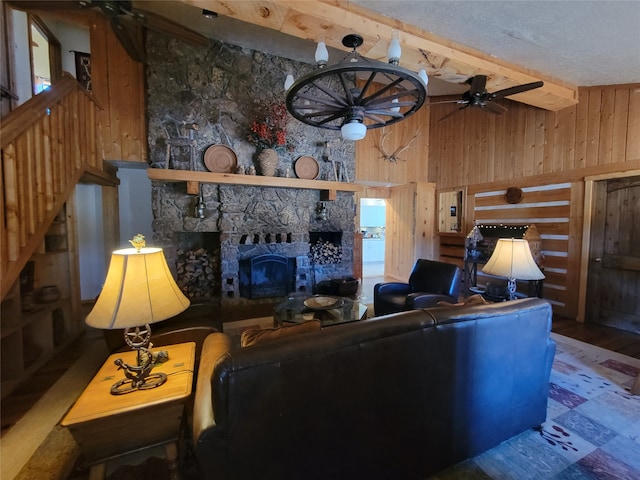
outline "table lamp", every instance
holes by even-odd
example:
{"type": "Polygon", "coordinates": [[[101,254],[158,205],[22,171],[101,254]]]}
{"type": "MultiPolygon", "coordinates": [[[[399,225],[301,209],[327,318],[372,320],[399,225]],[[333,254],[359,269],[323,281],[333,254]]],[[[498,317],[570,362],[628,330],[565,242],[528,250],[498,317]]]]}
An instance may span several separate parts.
{"type": "Polygon", "coordinates": [[[183,311],[189,306],[190,302],[177,285],[172,276],[161,248],[149,248],[145,246],[144,235],[138,234],[130,241],[134,247],[113,251],[104,286],[92,310],[86,318],[86,323],[90,326],[102,329],[124,329],[125,342],[137,352],[137,366],[128,365],[119,358],[114,362],[124,371],[126,378],[115,383],[111,388],[111,393],[115,395],[127,393],[139,389],[150,389],[162,385],[166,380],[166,375],[162,373],[150,374],[154,361],[152,353],[147,347],[151,334],[150,324],[172,317],[183,311]]]}
{"type": "Polygon", "coordinates": [[[497,276],[506,277],[508,280],[508,288],[510,300],[515,299],[516,285],[516,279],[525,280],[540,280],[546,278],[536,264],[533,258],[527,241],[523,239],[514,239],[500,238],[497,242],[496,246],[490,258],[482,270],[485,273],[497,276]]]}

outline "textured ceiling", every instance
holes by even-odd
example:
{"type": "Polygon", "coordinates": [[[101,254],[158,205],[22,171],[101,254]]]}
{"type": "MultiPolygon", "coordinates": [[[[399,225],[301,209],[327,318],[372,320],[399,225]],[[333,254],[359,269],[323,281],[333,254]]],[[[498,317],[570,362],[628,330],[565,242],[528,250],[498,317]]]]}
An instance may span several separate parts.
{"type": "Polygon", "coordinates": [[[355,4],[416,26],[422,29],[499,58],[528,68],[578,86],[617,84],[640,82],[640,1],[549,1],[530,0],[520,1],[456,1],[352,0],[355,4]]]}
{"type": "MultiPolygon", "coordinates": [[[[587,86],[632,83],[640,82],[640,0],[588,0],[555,1],[525,0],[499,1],[480,0],[472,1],[435,0],[352,0],[353,4],[398,20],[485,54],[575,86],[587,86]]],[[[213,20],[202,17],[201,9],[180,2],[139,0],[134,2],[135,7],[157,12],[211,38],[297,60],[313,63],[314,43],[221,15],[213,20]]],[[[456,94],[467,90],[469,86],[449,83],[434,78],[430,84],[429,95],[456,94]]],[[[343,57],[344,52],[333,52],[331,58],[336,61],[343,57]]],[[[209,3],[203,0],[200,5],[209,3]]]]}

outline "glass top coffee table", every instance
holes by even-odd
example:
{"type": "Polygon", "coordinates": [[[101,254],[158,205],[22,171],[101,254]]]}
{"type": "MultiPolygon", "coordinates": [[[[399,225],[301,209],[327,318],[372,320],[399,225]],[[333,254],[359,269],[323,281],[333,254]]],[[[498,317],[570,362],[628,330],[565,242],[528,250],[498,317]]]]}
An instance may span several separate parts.
{"type": "Polygon", "coordinates": [[[289,297],[284,301],[274,307],[274,325],[279,326],[294,323],[300,323],[314,319],[320,320],[322,327],[348,323],[365,319],[367,315],[367,306],[362,304],[355,300],[344,297],[320,295],[296,294],[289,297]]]}

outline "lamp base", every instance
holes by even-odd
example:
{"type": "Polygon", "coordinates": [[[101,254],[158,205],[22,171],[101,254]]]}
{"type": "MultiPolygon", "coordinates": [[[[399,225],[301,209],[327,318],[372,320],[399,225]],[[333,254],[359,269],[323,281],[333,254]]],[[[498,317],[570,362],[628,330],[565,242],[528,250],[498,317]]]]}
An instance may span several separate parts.
{"type": "Polygon", "coordinates": [[[142,384],[137,384],[134,380],[127,378],[121,380],[113,384],[110,391],[112,395],[120,395],[132,392],[136,390],[149,390],[158,387],[166,382],[167,378],[166,374],[162,373],[157,373],[147,376],[144,380],[142,384]]]}
{"type": "Polygon", "coordinates": [[[167,379],[166,374],[160,372],[152,374],[150,373],[156,361],[160,362],[168,360],[166,351],[160,351],[155,359],[153,354],[145,345],[149,344],[151,333],[150,327],[147,323],[144,327],[137,327],[134,329],[126,328],[124,332],[125,341],[130,346],[137,351],[137,365],[129,365],[120,359],[116,359],[114,363],[123,370],[126,378],[118,381],[111,388],[111,395],[119,395],[128,393],[138,390],[146,390],[156,388],[165,383],[167,379]]]}
{"type": "Polygon", "coordinates": [[[515,295],[517,287],[515,278],[508,278],[507,288],[509,295],[509,301],[514,300],[516,299],[516,295],[515,295]]]}

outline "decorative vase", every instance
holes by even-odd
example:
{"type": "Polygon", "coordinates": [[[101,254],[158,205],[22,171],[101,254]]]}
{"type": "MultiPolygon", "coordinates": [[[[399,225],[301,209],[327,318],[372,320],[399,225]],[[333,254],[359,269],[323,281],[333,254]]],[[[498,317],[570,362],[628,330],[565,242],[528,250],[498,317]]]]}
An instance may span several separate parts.
{"type": "Polygon", "coordinates": [[[260,167],[260,171],[263,176],[276,176],[277,167],[279,162],[279,157],[277,152],[273,149],[263,149],[258,155],[258,162],[260,167]]]}

